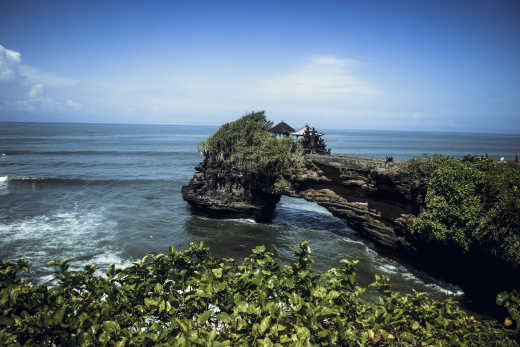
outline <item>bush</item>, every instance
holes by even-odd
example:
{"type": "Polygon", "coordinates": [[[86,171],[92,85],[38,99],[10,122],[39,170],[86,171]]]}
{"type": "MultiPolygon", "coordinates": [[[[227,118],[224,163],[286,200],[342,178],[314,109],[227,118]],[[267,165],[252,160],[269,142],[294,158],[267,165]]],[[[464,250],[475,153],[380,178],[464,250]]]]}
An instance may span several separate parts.
{"type": "Polygon", "coordinates": [[[520,169],[512,164],[498,162],[486,157],[466,157],[462,160],[450,157],[434,156],[421,162],[415,161],[410,164],[413,173],[424,176],[427,183],[427,190],[422,211],[415,220],[412,231],[422,237],[458,248],[465,252],[476,250],[484,251],[499,258],[515,267],[520,266],[520,169]]]}
{"type": "Polygon", "coordinates": [[[264,111],[260,112],[252,112],[235,121],[222,125],[207,141],[199,143],[199,152],[206,157],[216,157],[223,159],[231,160],[241,167],[248,167],[259,171],[269,176],[275,176],[281,173],[285,169],[289,167],[293,157],[297,155],[301,155],[295,142],[292,138],[286,137],[279,139],[269,131],[272,126],[272,122],[266,120],[264,111]]]}
{"type": "Polygon", "coordinates": [[[259,112],[252,112],[235,121],[224,124],[206,141],[199,144],[199,149],[204,147],[207,152],[220,152],[225,153],[227,157],[235,151],[236,144],[240,141],[243,146],[251,146],[256,132],[261,131],[261,132],[270,130],[272,126],[272,122],[266,120],[265,114],[264,110],[259,112]]]}
{"type": "MultiPolygon", "coordinates": [[[[311,268],[312,260],[308,241],[297,245],[293,264],[282,266],[263,245],[256,248],[240,264],[231,259],[214,259],[202,244],[191,244],[187,250],[178,253],[172,246],[167,254],[149,254],[123,270],[111,265],[104,276],[95,275],[95,265],[87,265],[83,271],[68,271],[68,260],[49,262],[56,267],[55,286],[34,285],[21,279],[17,274],[21,270],[28,270],[27,263],[22,260],[17,263],[0,263],[0,341],[7,345],[110,345],[119,346],[168,345],[243,346],[255,345],[276,346],[344,345],[413,346],[419,345],[452,346],[514,346],[518,331],[493,321],[477,319],[465,312],[451,299],[435,301],[418,292],[404,295],[392,291],[386,277],[376,275],[374,286],[382,293],[378,302],[367,302],[359,296],[366,290],[357,285],[355,269],[357,261],[342,259],[338,268],[332,268],[323,275],[316,275],[311,268]]],[[[499,302],[513,308],[510,297],[503,295],[499,302]]],[[[506,326],[518,317],[517,310],[505,322],[506,326]]]]}

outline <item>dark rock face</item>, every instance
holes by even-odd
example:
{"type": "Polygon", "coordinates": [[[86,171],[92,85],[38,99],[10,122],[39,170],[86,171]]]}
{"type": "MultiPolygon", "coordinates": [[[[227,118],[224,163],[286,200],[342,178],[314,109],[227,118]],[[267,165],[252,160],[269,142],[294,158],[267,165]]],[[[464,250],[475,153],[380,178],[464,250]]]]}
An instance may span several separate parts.
{"type": "Polygon", "coordinates": [[[335,216],[342,219],[350,226],[379,245],[393,249],[408,249],[412,246],[406,238],[411,219],[418,210],[420,194],[416,190],[412,181],[405,173],[396,166],[385,168],[385,161],[381,160],[339,155],[330,156],[320,155],[307,155],[305,162],[305,169],[291,177],[292,190],[288,195],[295,197],[301,197],[309,201],[313,201],[326,208],[335,216]]]}
{"type": "MultiPolygon", "coordinates": [[[[306,155],[302,167],[282,174],[283,178],[288,181],[290,188],[282,194],[315,202],[326,208],[334,215],[344,220],[350,226],[378,244],[393,249],[410,248],[411,244],[405,239],[411,218],[418,212],[419,200],[422,193],[416,190],[412,181],[397,165],[386,169],[384,160],[336,155],[306,155]]],[[[280,177],[269,177],[227,160],[209,157],[196,167],[197,171],[189,184],[182,189],[183,198],[188,202],[196,212],[225,217],[253,218],[258,221],[269,220],[281,195],[274,192],[274,182],[280,177]]]]}
{"type": "Polygon", "coordinates": [[[199,213],[217,217],[242,218],[253,218],[258,221],[266,221],[270,219],[276,206],[280,199],[280,195],[272,194],[273,178],[258,173],[243,167],[238,166],[230,160],[220,160],[213,158],[207,158],[198,165],[193,178],[188,185],[182,187],[183,198],[191,205],[193,210],[199,213]]]}

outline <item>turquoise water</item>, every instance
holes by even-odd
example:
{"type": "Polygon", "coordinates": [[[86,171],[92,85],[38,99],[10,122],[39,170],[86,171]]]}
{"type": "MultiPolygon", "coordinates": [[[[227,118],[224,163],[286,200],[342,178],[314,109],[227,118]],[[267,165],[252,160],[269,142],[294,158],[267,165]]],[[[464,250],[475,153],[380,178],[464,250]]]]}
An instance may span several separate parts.
{"type": "MultiPolygon", "coordinates": [[[[103,269],[111,263],[123,266],[148,253],[166,251],[171,244],[182,250],[192,241],[204,241],[216,256],[241,258],[257,245],[264,244],[284,261],[292,260],[293,244],[310,239],[318,271],[337,265],[340,258],[347,257],[360,259],[359,278],[365,284],[372,281],[375,272],[389,275],[396,288],[405,291],[415,288],[435,296],[462,293],[456,286],[437,280],[413,268],[378,254],[369,243],[363,240],[342,222],[320,207],[299,199],[282,198],[272,223],[258,224],[248,220],[218,220],[193,216],[181,195],[181,186],[187,183],[193,175],[194,167],[201,159],[196,149],[197,143],[205,139],[217,129],[211,126],[139,125],[0,123],[0,260],[13,260],[23,257],[30,260],[33,280],[45,281],[50,278],[51,270],[46,264],[49,259],[73,257],[72,267],[79,268],[88,263],[96,263],[103,269]]],[[[334,153],[381,157],[392,155],[397,159],[404,159],[425,153],[440,153],[459,156],[467,154],[483,154],[510,159],[520,148],[520,136],[470,134],[326,130],[325,140],[334,153]]]]}

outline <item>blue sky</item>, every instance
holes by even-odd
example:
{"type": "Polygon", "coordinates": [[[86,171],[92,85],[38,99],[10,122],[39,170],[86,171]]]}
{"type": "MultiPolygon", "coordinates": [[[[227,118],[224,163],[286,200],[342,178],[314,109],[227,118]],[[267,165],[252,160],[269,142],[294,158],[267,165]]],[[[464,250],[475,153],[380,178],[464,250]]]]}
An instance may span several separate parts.
{"type": "Polygon", "coordinates": [[[180,2],[28,1],[3,0],[0,4],[0,120],[184,124],[221,124],[252,110],[266,110],[268,117],[275,121],[284,120],[297,128],[307,122],[321,128],[464,131],[520,133],[520,1],[445,1],[235,2],[180,2]]]}

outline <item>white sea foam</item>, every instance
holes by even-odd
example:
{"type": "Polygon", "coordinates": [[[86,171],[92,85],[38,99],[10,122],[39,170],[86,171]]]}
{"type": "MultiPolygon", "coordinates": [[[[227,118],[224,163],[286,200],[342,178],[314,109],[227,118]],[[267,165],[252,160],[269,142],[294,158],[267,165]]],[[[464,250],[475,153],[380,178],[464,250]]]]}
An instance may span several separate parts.
{"type": "MultiPolygon", "coordinates": [[[[52,214],[34,217],[5,224],[0,222],[0,232],[4,241],[13,252],[9,256],[14,260],[24,257],[32,263],[49,271],[54,271],[45,265],[49,260],[56,259],[73,258],[70,267],[74,270],[81,269],[84,265],[93,263],[102,269],[113,263],[120,267],[130,265],[130,263],[120,257],[119,252],[115,251],[109,246],[113,241],[114,234],[111,232],[116,223],[105,220],[102,208],[94,211],[82,211],[77,208],[67,211],[59,211],[52,214]]],[[[41,282],[49,279],[48,272],[40,278],[41,282]]]]}
{"type": "Polygon", "coordinates": [[[105,253],[97,256],[92,259],[91,263],[95,264],[99,266],[107,266],[111,264],[115,264],[117,268],[122,268],[127,267],[132,265],[132,262],[128,260],[123,259],[116,253],[105,253]]]}
{"type": "Polygon", "coordinates": [[[455,296],[460,296],[464,294],[462,290],[456,286],[445,283],[446,284],[439,284],[431,282],[426,282],[418,277],[409,270],[404,265],[398,264],[392,265],[394,264],[385,263],[377,266],[378,270],[387,274],[394,275],[398,275],[407,280],[412,281],[423,286],[434,290],[442,293],[446,295],[455,296]]]}
{"type": "Polygon", "coordinates": [[[8,176],[0,176],[0,195],[4,195],[8,193],[8,176]]]}
{"type": "Polygon", "coordinates": [[[321,206],[315,203],[309,202],[303,199],[294,198],[286,197],[282,197],[280,204],[281,207],[300,210],[318,213],[330,216],[333,216],[328,210],[321,206]]]}
{"type": "Polygon", "coordinates": [[[350,239],[351,238],[343,238],[343,241],[350,243],[357,244],[361,245],[368,248],[362,241],[350,239]]]}
{"type": "Polygon", "coordinates": [[[432,288],[447,295],[454,296],[461,296],[465,293],[462,290],[457,288],[457,289],[452,290],[448,289],[436,284],[432,283],[427,283],[429,284],[425,284],[425,286],[432,288]]]}
{"type": "Polygon", "coordinates": [[[430,288],[447,295],[456,296],[460,296],[464,294],[464,293],[461,289],[456,286],[452,285],[442,285],[434,283],[427,283],[416,276],[410,272],[406,272],[402,274],[402,277],[415,282],[423,285],[426,287],[430,288]]]}
{"type": "Polygon", "coordinates": [[[197,216],[197,218],[202,220],[209,221],[213,221],[217,220],[227,222],[234,222],[252,224],[257,224],[257,223],[254,219],[240,218],[215,218],[204,216],[197,216]]]}
{"type": "Polygon", "coordinates": [[[343,241],[353,244],[355,244],[361,246],[367,255],[372,259],[374,259],[378,257],[379,255],[374,250],[367,246],[365,242],[359,240],[351,239],[347,237],[345,237],[344,236],[343,241]]]}
{"type": "Polygon", "coordinates": [[[253,219],[239,218],[236,218],[232,219],[221,219],[224,221],[236,222],[240,223],[253,224],[257,224],[255,220],[253,219]]]}
{"type": "Polygon", "coordinates": [[[459,288],[453,285],[447,284],[439,284],[431,282],[426,282],[415,275],[405,266],[382,256],[369,247],[363,242],[359,240],[350,239],[345,237],[343,240],[350,243],[362,246],[367,255],[372,261],[379,272],[393,276],[399,276],[408,281],[414,282],[423,286],[447,295],[456,296],[460,296],[465,293],[459,288]]]}
{"type": "Polygon", "coordinates": [[[8,224],[0,224],[0,230],[5,238],[12,240],[39,240],[43,241],[47,244],[54,244],[64,246],[73,246],[82,241],[88,241],[98,229],[100,226],[104,226],[106,222],[103,217],[99,212],[62,211],[51,215],[46,215],[38,216],[8,224]]]}
{"type": "Polygon", "coordinates": [[[128,260],[122,258],[115,252],[112,253],[108,252],[98,255],[88,262],[94,264],[97,266],[96,274],[100,276],[106,277],[106,269],[109,265],[114,264],[118,268],[124,268],[132,266],[132,262],[128,260]]]}
{"type": "Polygon", "coordinates": [[[391,274],[395,274],[398,273],[398,269],[396,266],[389,264],[381,264],[383,265],[379,265],[378,268],[379,270],[385,273],[391,274]]]}

